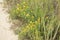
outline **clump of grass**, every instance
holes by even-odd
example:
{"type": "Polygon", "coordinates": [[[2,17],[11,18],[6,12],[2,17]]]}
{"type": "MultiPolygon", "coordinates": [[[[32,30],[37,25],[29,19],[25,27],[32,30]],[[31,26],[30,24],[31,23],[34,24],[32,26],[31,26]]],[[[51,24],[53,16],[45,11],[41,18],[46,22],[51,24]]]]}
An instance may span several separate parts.
{"type": "Polygon", "coordinates": [[[17,19],[22,20],[19,18],[23,18],[26,22],[27,21],[25,25],[22,27],[19,28],[21,29],[20,32],[18,33],[19,37],[19,40],[56,40],[56,37],[58,37],[57,40],[60,40],[59,38],[60,34],[59,36],[55,36],[58,34],[58,30],[60,26],[60,21],[58,20],[56,19],[58,19],[56,14],[55,16],[55,8],[52,0],[21,0],[19,4],[18,2],[15,7],[11,9],[10,13],[11,12],[10,14],[12,19],[17,19]]]}

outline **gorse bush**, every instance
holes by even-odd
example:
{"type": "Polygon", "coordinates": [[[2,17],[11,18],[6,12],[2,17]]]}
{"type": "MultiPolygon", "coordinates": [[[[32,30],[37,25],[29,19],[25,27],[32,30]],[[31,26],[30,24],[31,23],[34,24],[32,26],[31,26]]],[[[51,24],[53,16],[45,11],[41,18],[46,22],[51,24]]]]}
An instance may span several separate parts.
{"type": "Polygon", "coordinates": [[[19,39],[17,40],[60,40],[59,37],[60,39],[60,35],[58,33],[60,25],[60,21],[58,19],[56,14],[58,14],[58,13],[57,9],[58,11],[58,6],[56,5],[60,5],[59,4],[60,1],[58,0],[21,0],[19,4],[18,2],[14,8],[13,6],[10,12],[10,15],[12,19],[16,19],[20,20],[22,18],[26,21],[27,21],[23,27],[20,27],[21,30],[20,31],[18,34],[19,35],[19,39]],[[57,34],[58,34],[58,35],[57,36],[57,34]],[[58,2],[58,3],[57,3],[57,2],[58,2]]]}

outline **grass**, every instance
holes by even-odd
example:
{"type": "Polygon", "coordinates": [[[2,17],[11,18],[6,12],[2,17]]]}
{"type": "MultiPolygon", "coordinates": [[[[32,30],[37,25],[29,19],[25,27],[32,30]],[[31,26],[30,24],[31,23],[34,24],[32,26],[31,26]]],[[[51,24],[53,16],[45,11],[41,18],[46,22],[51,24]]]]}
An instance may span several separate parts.
{"type": "Polygon", "coordinates": [[[55,0],[21,0],[20,3],[17,3],[16,6],[12,7],[12,9],[10,11],[10,16],[12,19],[16,19],[21,20],[22,18],[25,22],[26,20],[25,25],[24,23],[22,27],[20,27],[20,31],[18,32],[19,38],[18,40],[60,40],[60,36],[58,32],[59,31],[60,33],[59,29],[60,31],[60,22],[58,17],[57,16],[59,15],[55,15],[60,13],[56,10],[60,10],[58,9],[60,6],[58,8],[57,4],[59,5],[60,1],[58,0],[53,1],[55,0]],[[58,2],[59,3],[57,3],[57,2],[58,2]]]}

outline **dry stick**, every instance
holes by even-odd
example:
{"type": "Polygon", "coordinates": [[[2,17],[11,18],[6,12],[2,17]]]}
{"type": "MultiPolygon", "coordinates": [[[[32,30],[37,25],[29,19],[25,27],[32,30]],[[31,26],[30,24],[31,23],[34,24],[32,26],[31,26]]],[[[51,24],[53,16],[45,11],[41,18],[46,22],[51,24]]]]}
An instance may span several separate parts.
{"type": "Polygon", "coordinates": [[[60,25],[58,25],[58,26],[53,37],[53,40],[54,40],[57,34],[58,28],[59,30],[60,25]]]}

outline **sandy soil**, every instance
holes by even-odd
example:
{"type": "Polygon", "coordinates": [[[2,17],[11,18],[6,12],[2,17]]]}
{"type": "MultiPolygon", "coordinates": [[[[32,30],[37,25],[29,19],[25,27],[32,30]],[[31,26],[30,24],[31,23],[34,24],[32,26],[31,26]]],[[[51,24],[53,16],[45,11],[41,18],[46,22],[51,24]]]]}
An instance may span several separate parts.
{"type": "Polygon", "coordinates": [[[18,36],[14,34],[14,33],[11,29],[10,31],[11,23],[9,21],[9,14],[5,11],[7,10],[3,10],[3,7],[0,3],[0,40],[18,40],[18,36]]]}

